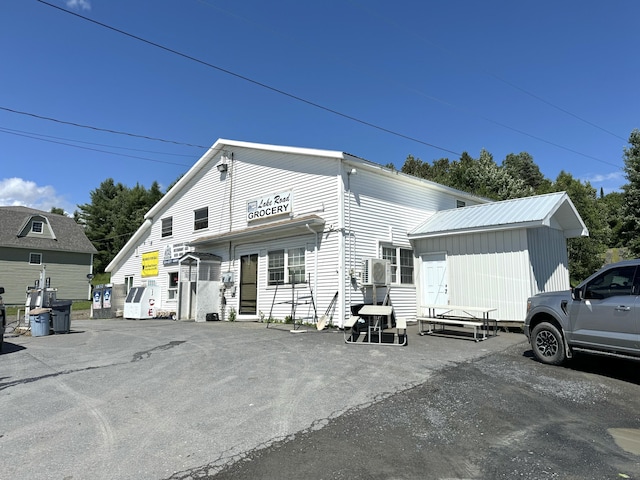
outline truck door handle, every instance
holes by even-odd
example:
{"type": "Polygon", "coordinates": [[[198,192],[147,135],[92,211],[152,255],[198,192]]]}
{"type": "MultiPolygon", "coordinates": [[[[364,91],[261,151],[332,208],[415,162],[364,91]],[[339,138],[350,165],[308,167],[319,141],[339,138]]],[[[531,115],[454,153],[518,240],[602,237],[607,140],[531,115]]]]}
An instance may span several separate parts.
{"type": "Polygon", "coordinates": [[[619,311],[630,311],[631,309],[630,307],[626,306],[619,306],[614,308],[616,309],[614,310],[619,311]]]}

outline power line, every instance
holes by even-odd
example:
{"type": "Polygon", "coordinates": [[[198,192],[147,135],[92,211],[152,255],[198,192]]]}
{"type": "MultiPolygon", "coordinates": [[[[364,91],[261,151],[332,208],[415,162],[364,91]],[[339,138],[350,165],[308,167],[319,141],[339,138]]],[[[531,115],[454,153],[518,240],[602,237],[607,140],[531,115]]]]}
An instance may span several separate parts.
{"type": "MultiPolygon", "coordinates": [[[[126,132],[114,130],[87,125],[72,122],[58,119],[12,109],[7,107],[0,106],[0,110],[23,115],[30,116],[36,118],[73,126],[83,128],[115,134],[139,138],[173,144],[200,148],[205,149],[209,147],[164,139],[126,132]]],[[[47,4],[56,8],[60,8],[52,5],[47,4]]],[[[67,10],[61,9],[61,10],[65,11],[67,10]]]]}
{"type": "Polygon", "coordinates": [[[461,153],[415,138],[372,123],[327,107],[301,97],[271,86],[221,67],[204,61],[197,58],[143,38],[106,24],[65,9],[42,0],[36,0],[39,2],[63,12],[77,17],[94,24],[171,53],[211,68],[279,94],[341,117],[404,139],[456,155],[461,155],[461,153]]]}
{"type": "MultiPolygon", "coordinates": [[[[36,0],[41,3],[99,26],[184,58],[253,84],[308,105],[358,123],[401,138],[459,156],[461,153],[415,138],[344,113],[274,87],[189,55],[106,24],[65,9],[42,0],[36,0]]],[[[620,168],[618,165],[549,141],[505,125],[484,117],[480,117],[495,124],[573,153],[599,162],[620,168]]],[[[440,100],[434,99],[442,103],[447,103],[440,100]]]]}
{"type": "Polygon", "coordinates": [[[190,165],[153,159],[137,156],[119,153],[88,147],[73,144],[39,137],[34,135],[18,133],[8,130],[0,128],[0,132],[41,141],[62,145],[68,146],[76,148],[118,156],[158,163],[172,165],[176,165],[182,167],[190,167],[190,165]]]}
{"type": "MultiPolygon", "coordinates": [[[[597,161],[617,168],[621,168],[618,164],[589,155],[570,148],[497,121],[478,113],[425,93],[422,91],[378,74],[374,76],[402,88],[412,93],[454,109],[511,131],[577,155],[597,161]]],[[[205,0],[197,0],[202,4],[219,11],[229,16],[234,17],[251,24],[255,28],[259,28],[272,35],[282,38],[287,41],[302,42],[299,38],[283,34],[282,31],[269,28],[262,24],[244,16],[239,15],[231,11],[212,4],[205,0]]],[[[353,0],[349,0],[351,3],[366,11],[372,16],[381,18],[393,26],[404,31],[397,23],[382,16],[353,0]]],[[[414,36],[420,41],[428,43],[450,55],[456,54],[450,51],[426,38],[421,37],[411,30],[414,36]]],[[[485,73],[531,96],[536,96],[514,84],[513,85],[488,71],[485,73]]],[[[356,71],[352,62],[344,62],[339,59],[327,56],[321,49],[320,54],[349,68],[356,71]]],[[[627,140],[594,124],[592,125],[625,141],[627,140]]],[[[361,74],[373,77],[372,72],[364,72],[358,69],[361,74]]],[[[561,110],[561,109],[539,97],[539,100],[561,110]]],[[[567,110],[568,115],[576,116],[567,110]]],[[[581,119],[583,121],[590,124],[587,120],[581,119]]]]}
{"type": "Polygon", "coordinates": [[[31,135],[35,137],[41,137],[72,142],[105,147],[126,150],[172,156],[176,156],[189,158],[193,158],[193,155],[185,154],[171,153],[147,150],[104,144],[83,141],[48,135],[12,129],[0,126],[0,131],[11,134],[21,134],[26,136],[31,135]]]}
{"type": "MultiPolygon", "coordinates": [[[[614,137],[622,140],[626,142],[628,139],[621,136],[577,115],[572,112],[553,103],[503,78],[480,65],[476,67],[481,71],[502,83],[514,89],[574,118],[586,124],[602,131],[614,137]]],[[[459,57],[459,54],[448,49],[439,44],[420,35],[412,29],[407,29],[385,16],[381,15],[366,7],[354,0],[348,0],[353,4],[366,11],[371,15],[376,17],[383,21],[404,32],[408,32],[421,41],[429,44],[437,48],[446,54],[459,57]]]]}

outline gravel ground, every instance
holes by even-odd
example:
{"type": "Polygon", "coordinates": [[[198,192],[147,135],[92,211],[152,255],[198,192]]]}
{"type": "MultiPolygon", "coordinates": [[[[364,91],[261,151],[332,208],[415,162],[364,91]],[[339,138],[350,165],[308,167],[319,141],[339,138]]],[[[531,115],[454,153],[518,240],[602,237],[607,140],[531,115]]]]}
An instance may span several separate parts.
{"type": "Polygon", "coordinates": [[[628,428],[640,439],[640,377],[636,363],[598,358],[581,358],[569,368],[551,367],[538,364],[518,346],[481,359],[441,370],[425,383],[334,419],[321,429],[303,432],[276,444],[250,453],[239,462],[212,476],[199,472],[173,477],[182,479],[203,478],[222,480],[297,478],[324,480],[415,479],[601,479],[640,478],[640,442],[634,454],[621,448],[609,430],[613,428],[628,428]]]}

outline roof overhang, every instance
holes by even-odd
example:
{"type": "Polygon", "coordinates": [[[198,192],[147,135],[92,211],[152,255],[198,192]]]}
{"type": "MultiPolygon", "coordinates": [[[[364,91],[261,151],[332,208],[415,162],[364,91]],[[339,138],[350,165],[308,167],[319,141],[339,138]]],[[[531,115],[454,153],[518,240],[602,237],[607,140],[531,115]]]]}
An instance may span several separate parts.
{"type": "Polygon", "coordinates": [[[409,240],[422,239],[487,232],[546,227],[562,231],[565,238],[572,238],[590,235],[587,228],[567,194],[562,191],[554,194],[546,196],[544,207],[531,215],[531,208],[536,209],[537,205],[533,203],[545,196],[529,197],[462,208],[436,212],[432,217],[413,231],[408,233],[409,240]],[[513,205],[519,204],[520,214],[512,214],[505,218],[499,215],[505,211],[495,209],[509,203],[513,205]],[[486,216],[486,212],[494,213],[486,216]],[[473,216],[467,213],[473,211],[473,216]]]}
{"type": "Polygon", "coordinates": [[[212,246],[234,241],[245,240],[257,241],[269,239],[273,239],[274,235],[283,236],[292,236],[312,233],[316,234],[322,232],[325,224],[325,220],[317,215],[306,215],[299,217],[258,225],[235,231],[205,237],[201,237],[189,242],[189,246],[199,247],[212,246]]]}

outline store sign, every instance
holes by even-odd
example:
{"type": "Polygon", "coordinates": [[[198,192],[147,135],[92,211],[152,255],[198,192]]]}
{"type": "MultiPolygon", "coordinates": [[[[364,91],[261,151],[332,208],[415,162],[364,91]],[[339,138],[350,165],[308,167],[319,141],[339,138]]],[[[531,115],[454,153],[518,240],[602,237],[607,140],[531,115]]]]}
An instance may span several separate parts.
{"type": "Polygon", "coordinates": [[[170,265],[177,265],[181,256],[190,251],[193,251],[193,247],[189,247],[186,243],[180,243],[178,244],[172,244],[165,247],[163,258],[163,265],[167,266],[170,265]]]}
{"type": "Polygon", "coordinates": [[[290,213],[292,212],[292,204],[293,196],[291,191],[286,191],[261,197],[247,202],[247,221],[250,222],[252,221],[290,213]]]}
{"type": "Polygon", "coordinates": [[[159,253],[158,251],[142,253],[142,267],[141,276],[144,278],[158,275],[159,253]]]}

